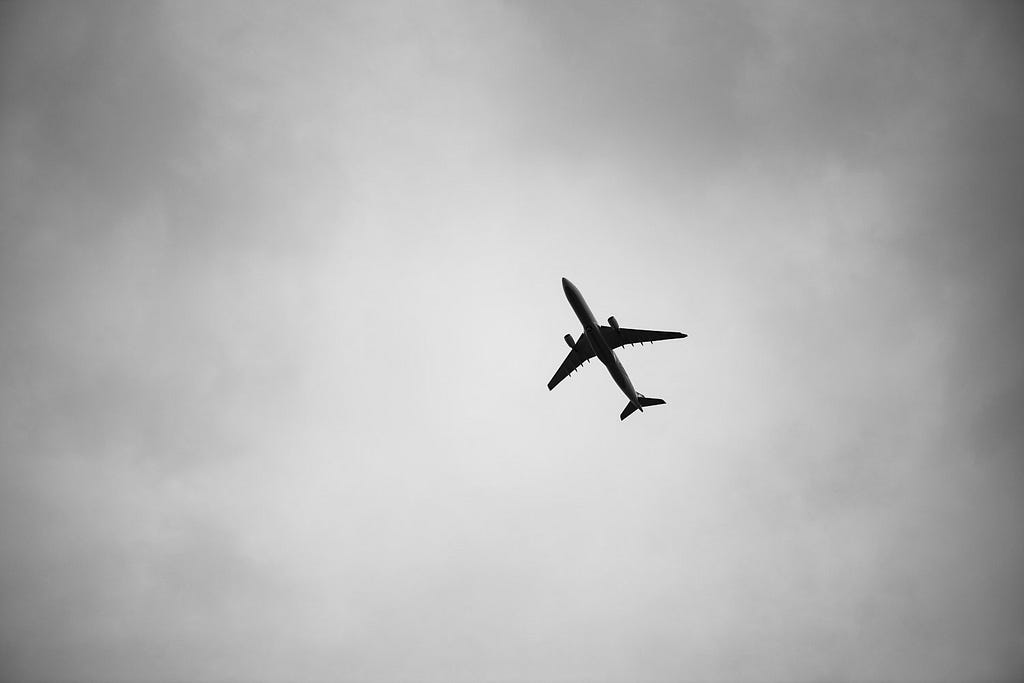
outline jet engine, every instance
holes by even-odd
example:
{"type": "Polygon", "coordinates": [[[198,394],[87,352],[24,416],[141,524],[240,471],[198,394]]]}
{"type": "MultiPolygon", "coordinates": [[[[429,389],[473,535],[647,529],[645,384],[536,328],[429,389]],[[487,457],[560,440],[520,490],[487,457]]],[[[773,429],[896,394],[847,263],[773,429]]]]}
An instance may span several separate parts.
{"type": "Polygon", "coordinates": [[[564,339],[566,343],[569,347],[570,349],[574,349],[575,345],[573,338],[570,334],[565,334],[564,339]]]}
{"type": "Polygon", "coordinates": [[[614,316],[612,316],[608,318],[608,322],[611,327],[617,332],[620,328],[618,323],[614,316]]]}

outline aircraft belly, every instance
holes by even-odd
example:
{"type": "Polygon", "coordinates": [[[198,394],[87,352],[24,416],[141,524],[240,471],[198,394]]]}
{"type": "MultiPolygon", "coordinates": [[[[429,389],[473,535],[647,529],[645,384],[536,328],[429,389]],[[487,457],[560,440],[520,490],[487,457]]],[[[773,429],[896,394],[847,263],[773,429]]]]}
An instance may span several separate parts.
{"type": "Polygon", "coordinates": [[[628,398],[633,399],[633,395],[635,392],[628,377],[623,371],[622,373],[615,373],[614,378],[619,387],[628,398]]]}
{"type": "Polygon", "coordinates": [[[612,360],[612,355],[611,351],[607,346],[602,336],[598,327],[588,326],[586,329],[587,336],[595,355],[607,367],[612,360]]]}

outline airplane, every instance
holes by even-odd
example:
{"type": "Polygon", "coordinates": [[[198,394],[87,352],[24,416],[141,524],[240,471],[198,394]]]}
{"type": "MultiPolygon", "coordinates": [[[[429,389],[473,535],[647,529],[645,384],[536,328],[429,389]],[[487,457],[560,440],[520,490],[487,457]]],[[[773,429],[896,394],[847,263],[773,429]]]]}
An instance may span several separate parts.
{"type": "Polygon", "coordinates": [[[547,385],[549,391],[582,365],[596,356],[606,367],[616,383],[630,401],[620,415],[620,420],[624,420],[638,409],[643,412],[644,407],[665,404],[664,400],[657,398],[648,398],[636,392],[626,372],[614,352],[615,348],[635,344],[687,337],[685,333],[632,329],[620,327],[614,316],[608,318],[609,326],[598,325],[595,317],[577,287],[563,276],[562,281],[563,289],[570,305],[583,326],[583,332],[575,342],[569,333],[563,338],[571,350],[547,385]]]}

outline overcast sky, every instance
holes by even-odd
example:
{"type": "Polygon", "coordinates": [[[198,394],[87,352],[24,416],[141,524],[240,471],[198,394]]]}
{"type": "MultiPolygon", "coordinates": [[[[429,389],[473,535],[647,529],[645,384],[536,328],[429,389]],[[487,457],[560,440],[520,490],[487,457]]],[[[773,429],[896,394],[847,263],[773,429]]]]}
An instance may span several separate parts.
{"type": "Polygon", "coordinates": [[[0,4],[0,681],[1013,681],[1024,671],[1024,57],[1024,12],[1012,4],[457,2],[423,3],[29,3],[0,4]],[[563,275],[579,286],[597,315],[630,327],[681,330],[691,337],[619,352],[637,390],[668,403],[619,422],[625,398],[596,362],[548,393],[545,386],[580,328],[560,289],[563,275]]]}

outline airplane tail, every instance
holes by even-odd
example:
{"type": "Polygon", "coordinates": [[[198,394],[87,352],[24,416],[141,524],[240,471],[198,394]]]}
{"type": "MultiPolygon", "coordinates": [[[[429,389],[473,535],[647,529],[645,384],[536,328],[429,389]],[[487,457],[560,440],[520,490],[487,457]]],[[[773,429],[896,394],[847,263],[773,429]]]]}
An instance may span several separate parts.
{"type": "MultiPolygon", "coordinates": [[[[663,399],[657,398],[649,398],[639,394],[637,396],[641,407],[646,407],[663,404],[667,403],[663,399]]],[[[624,420],[632,414],[637,408],[631,401],[623,410],[620,416],[620,420],[624,420]]]]}

